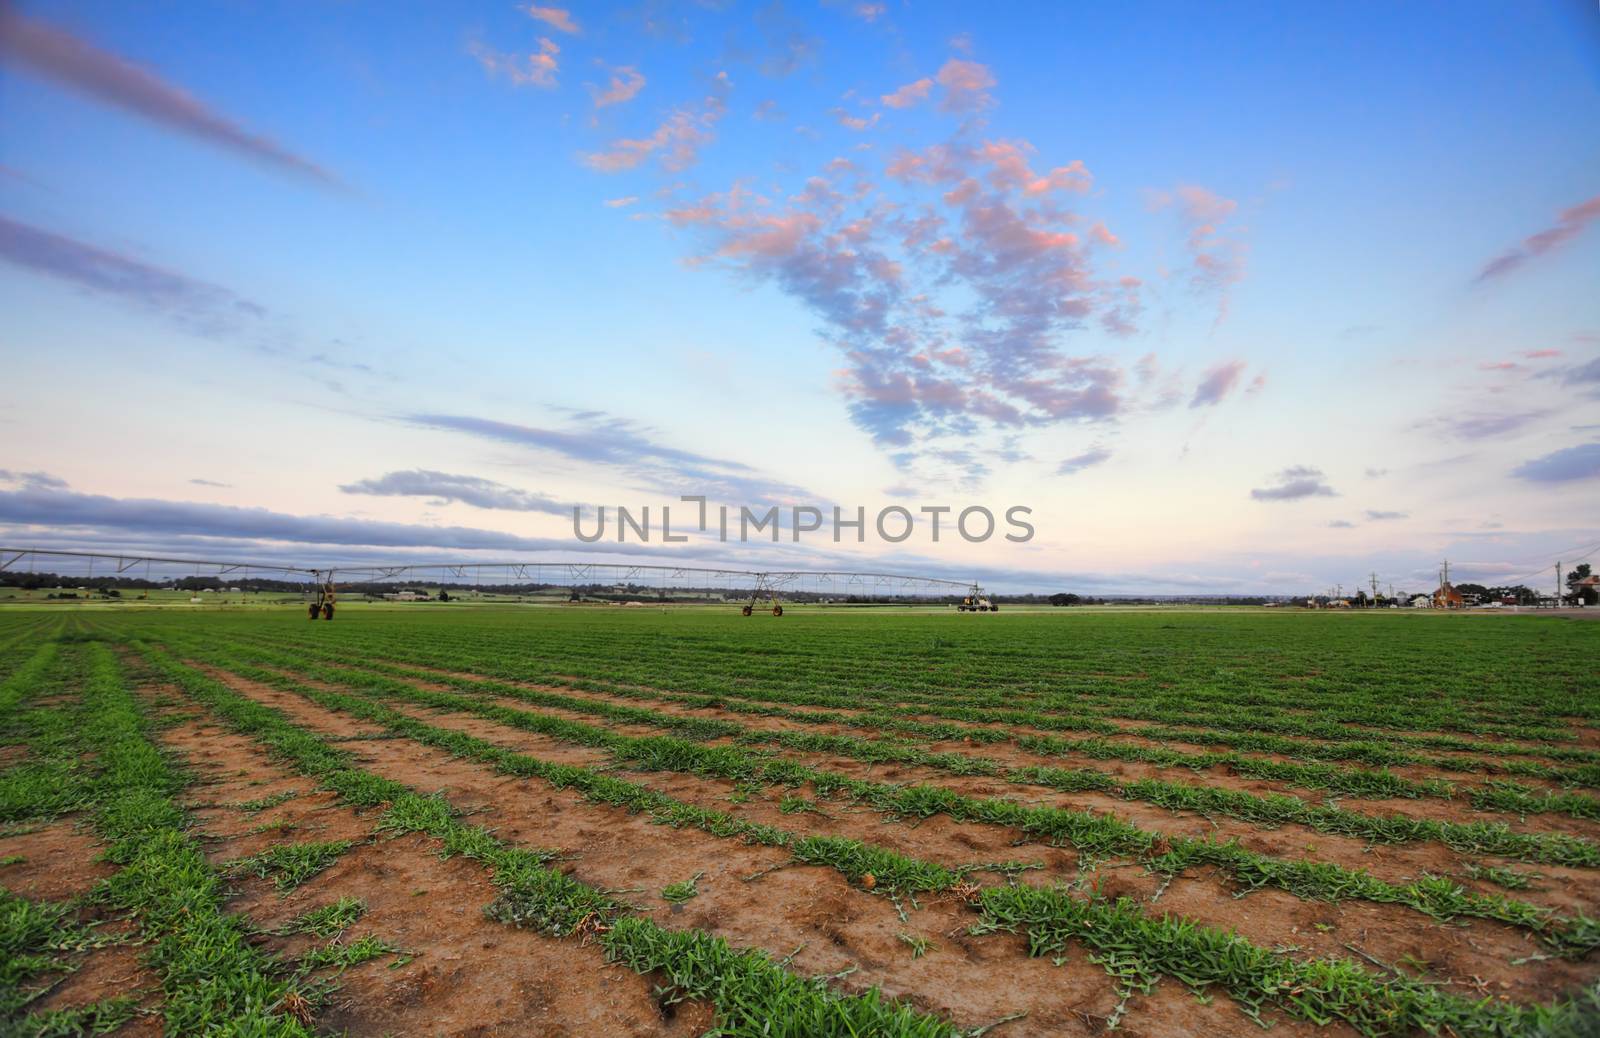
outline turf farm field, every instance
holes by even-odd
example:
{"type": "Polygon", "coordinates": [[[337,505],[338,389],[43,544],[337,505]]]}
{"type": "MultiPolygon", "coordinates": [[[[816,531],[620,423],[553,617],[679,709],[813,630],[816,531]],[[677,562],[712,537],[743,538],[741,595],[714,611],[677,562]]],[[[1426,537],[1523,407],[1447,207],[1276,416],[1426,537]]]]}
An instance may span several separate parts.
{"type": "Polygon", "coordinates": [[[1556,617],[1178,610],[1007,612],[791,609],[782,619],[721,609],[511,608],[358,610],[312,624],[297,612],[127,609],[0,612],[0,1032],[288,1035],[1145,1035],[1597,1035],[1600,1023],[1600,625],[1556,617]]]}

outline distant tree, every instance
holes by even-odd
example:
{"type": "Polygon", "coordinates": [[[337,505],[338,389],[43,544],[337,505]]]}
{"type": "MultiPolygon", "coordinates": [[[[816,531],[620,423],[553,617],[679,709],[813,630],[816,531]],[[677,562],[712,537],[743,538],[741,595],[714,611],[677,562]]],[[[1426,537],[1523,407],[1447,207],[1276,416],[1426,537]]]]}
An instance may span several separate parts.
{"type": "Polygon", "coordinates": [[[1569,594],[1575,602],[1585,605],[1592,605],[1600,603],[1600,596],[1592,585],[1580,590],[1577,585],[1591,576],[1591,566],[1588,562],[1577,565],[1567,576],[1566,583],[1569,594]]]}
{"type": "Polygon", "coordinates": [[[1049,598],[1049,603],[1053,606],[1071,606],[1079,604],[1082,600],[1079,595],[1068,593],[1052,594],[1049,598]]]}
{"type": "Polygon", "coordinates": [[[447,591],[441,588],[438,598],[439,602],[446,602],[450,601],[450,597],[447,591]]]}

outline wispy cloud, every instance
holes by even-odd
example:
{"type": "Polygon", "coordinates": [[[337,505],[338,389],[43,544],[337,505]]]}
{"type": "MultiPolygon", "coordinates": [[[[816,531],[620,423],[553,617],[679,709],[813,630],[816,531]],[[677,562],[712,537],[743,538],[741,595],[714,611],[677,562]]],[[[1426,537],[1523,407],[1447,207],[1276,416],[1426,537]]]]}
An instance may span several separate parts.
{"type": "Polygon", "coordinates": [[[940,104],[941,109],[948,112],[967,113],[981,110],[992,106],[993,98],[990,92],[998,83],[990,67],[975,61],[951,58],[941,67],[935,78],[944,91],[940,104]]]}
{"type": "Polygon", "coordinates": [[[338,489],[347,494],[387,496],[422,497],[437,507],[456,501],[476,508],[569,515],[571,505],[481,477],[446,473],[432,470],[417,469],[395,472],[342,485],[338,489]]]}
{"type": "Polygon", "coordinates": [[[189,479],[189,484],[211,488],[217,488],[232,489],[233,485],[229,483],[198,477],[189,479]]]}
{"type": "Polygon", "coordinates": [[[17,488],[37,490],[64,489],[68,487],[68,482],[49,473],[38,471],[18,472],[0,468],[0,482],[17,488]]]}
{"type": "Polygon", "coordinates": [[[931,77],[925,77],[903,85],[891,93],[880,97],[881,104],[890,109],[904,109],[913,107],[927,100],[935,84],[931,77]]]}
{"type": "Polygon", "coordinates": [[[1236,360],[1212,367],[1205,373],[1190,402],[1191,409],[1219,404],[1233,391],[1246,367],[1245,362],[1236,360]]]}
{"type": "Polygon", "coordinates": [[[586,154],[582,159],[589,167],[603,173],[616,173],[633,169],[655,157],[667,171],[680,171],[694,165],[701,149],[715,139],[714,127],[727,113],[726,97],[731,85],[725,73],[717,73],[712,89],[699,105],[675,108],[649,136],[641,138],[623,138],[612,141],[603,151],[586,154]]]}
{"type": "Polygon", "coordinates": [[[646,84],[646,77],[632,66],[604,66],[609,74],[609,80],[604,89],[590,84],[589,88],[595,109],[601,108],[629,102],[641,92],[646,84]]]}
{"type": "Polygon", "coordinates": [[[569,10],[553,6],[539,6],[531,3],[521,8],[529,17],[563,33],[576,34],[580,32],[579,24],[573,19],[569,10]]]}
{"type": "Polygon", "coordinates": [[[1365,511],[1366,518],[1370,521],[1391,521],[1409,518],[1409,512],[1389,510],[1374,510],[1370,509],[1365,511]]]}
{"type": "Polygon", "coordinates": [[[1565,483],[1579,480],[1600,478],[1600,441],[1561,449],[1523,463],[1511,472],[1514,477],[1538,483],[1565,483]]]}
{"type": "Polygon", "coordinates": [[[515,86],[532,86],[550,90],[558,85],[560,46],[547,38],[539,38],[537,50],[525,56],[502,53],[478,41],[468,43],[468,52],[491,77],[504,78],[515,86]]]}
{"type": "Polygon", "coordinates": [[[1293,466],[1280,471],[1273,477],[1269,486],[1250,490],[1250,496],[1257,501],[1290,501],[1313,497],[1327,497],[1336,496],[1336,492],[1326,483],[1324,475],[1319,468],[1307,466],[1293,466]]]}
{"type": "Polygon", "coordinates": [[[1109,460],[1113,455],[1110,449],[1100,446],[1096,446],[1087,451],[1063,460],[1057,467],[1057,475],[1071,475],[1101,464],[1109,460]]]}
{"type": "Polygon", "coordinates": [[[101,103],[124,110],[173,131],[229,151],[246,159],[329,186],[342,186],[338,177],[319,165],[289,150],[266,136],[245,129],[184,90],[161,79],[157,75],[64,30],[18,13],[11,3],[0,3],[0,61],[13,63],[101,103]]]}
{"type": "Polygon", "coordinates": [[[1238,211],[1238,203],[1202,186],[1186,184],[1167,192],[1154,192],[1150,197],[1152,206],[1157,209],[1174,208],[1186,233],[1186,247],[1191,259],[1190,284],[1197,291],[1216,295],[1219,299],[1218,320],[1226,317],[1232,287],[1244,279],[1247,247],[1232,221],[1238,211]]]}
{"type": "Polygon", "coordinates": [[[160,312],[202,332],[217,332],[232,326],[240,318],[256,319],[266,315],[262,307],[213,284],[0,216],[0,258],[24,269],[71,283],[84,289],[129,301],[160,312]]]}
{"type": "Polygon", "coordinates": [[[1524,239],[1521,243],[1489,261],[1477,276],[1476,282],[1481,283],[1506,275],[1528,262],[1553,250],[1581,234],[1589,224],[1600,218],[1600,194],[1561,212],[1554,224],[1524,239]]]}
{"type": "Polygon", "coordinates": [[[755,22],[766,43],[766,55],[759,65],[763,75],[774,77],[786,77],[814,63],[821,48],[821,40],[809,31],[803,22],[789,14],[782,0],[774,0],[756,12],[755,22]]]}
{"type": "Polygon", "coordinates": [[[599,412],[580,412],[573,416],[582,426],[576,429],[550,429],[471,416],[442,414],[413,414],[404,419],[417,426],[455,432],[550,453],[587,466],[604,465],[626,474],[651,489],[680,494],[699,494],[732,503],[783,502],[815,498],[802,488],[770,479],[745,463],[673,447],[663,442],[655,431],[626,419],[599,412]]]}
{"type": "Polygon", "coordinates": [[[1546,409],[1503,413],[1480,412],[1451,415],[1440,418],[1438,422],[1453,435],[1461,439],[1474,440],[1501,437],[1520,430],[1550,414],[1546,409]]]}
{"type": "Polygon", "coordinates": [[[604,200],[602,204],[609,208],[615,209],[628,207],[636,204],[640,199],[636,196],[624,196],[622,197],[604,200]]]}

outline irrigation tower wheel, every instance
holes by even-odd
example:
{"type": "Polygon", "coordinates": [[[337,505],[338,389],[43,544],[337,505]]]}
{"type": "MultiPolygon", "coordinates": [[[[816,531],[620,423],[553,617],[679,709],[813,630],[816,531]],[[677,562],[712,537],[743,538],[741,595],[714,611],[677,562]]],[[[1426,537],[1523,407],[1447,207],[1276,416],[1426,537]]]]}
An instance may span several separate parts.
{"type": "Polygon", "coordinates": [[[780,605],[775,604],[772,608],[772,615],[777,616],[782,616],[784,612],[783,607],[780,605]]]}

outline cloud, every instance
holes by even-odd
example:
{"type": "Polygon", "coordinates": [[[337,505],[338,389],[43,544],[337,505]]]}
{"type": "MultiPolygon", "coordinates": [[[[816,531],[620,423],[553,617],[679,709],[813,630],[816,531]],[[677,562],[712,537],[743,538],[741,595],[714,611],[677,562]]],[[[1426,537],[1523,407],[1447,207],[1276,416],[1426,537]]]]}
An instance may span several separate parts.
{"type": "Polygon", "coordinates": [[[941,67],[935,77],[939,85],[945,89],[939,106],[943,111],[959,113],[979,111],[990,106],[994,101],[989,91],[996,86],[997,81],[988,66],[970,60],[951,58],[941,67]]]}
{"type": "Polygon", "coordinates": [[[1563,351],[1559,349],[1548,348],[1525,351],[1520,355],[1528,359],[1549,359],[1559,357],[1563,355],[1563,351]]]}
{"type": "Polygon", "coordinates": [[[1600,357],[1596,357],[1588,362],[1565,369],[1561,374],[1562,385],[1583,385],[1600,383],[1600,357]]]}
{"type": "Polygon", "coordinates": [[[1002,426],[1109,420],[1125,409],[1127,380],[1121,364],[1105,357],[1065,355],[1056,338],[1097,318],[1113,330],[1129,331],[1139,308],[1139,281],[1129,277],[1101,283],[1089,271],[1090,250],[1061,200],[1081,194],[1092,178],[1078,161],[1038,174],[1028,165],[1026,141],[991,141],[976,145],[949,143],[891,157],[883,172],[898,187],[894,200],[874,190],[869,175],[854,162],[834,162],[786,199],[763,196],[742,185],[670,208],[663,214],[671,225],[695,233],[702,244],[693,263],[727,269],[754,280],[771,282],[812,311],[823,322],[821,332],[846,358],[836,380],[854,422],[883,446],[907,447],[921,435],[968,434],[980,423],[1002,426]],[[935,300],[959,300],[954,313],[935,300]]]}
{"type": "Polygon", "coordinates": [[[1346,529],[1355,528],[1357,524],[1348,520],[1336,519],[1328,522],[1327,527],[1337,529],[1346,529]]]}
{"type": "Polygon", "coordinates": [[[1083,453],[1064,460],[1057,466],[1056,475],[1071,475],[1101,464],[1109,460],[1113,455],[1109,449],[1097,446],[1083,453]]]}
{"type": "Polygon", "coordinates": [[[1491,413],[1481,413],[1446,416],[1437,420],[1452,434],[1458,438],[1473,440],[1500,437],[1515,432],[1551,413],[1547,410],[1495,414],[1491,413]]]}
{"type": "Polygon", "coordinates": [[[640,199],[636,196],[626,196],[617,198],[604,200],[602,204],[609,208],[624,208],[636,204],[640,199]]]}
{"type": "Polygon", "coordinates": [[[603,90],[590,84],[589,88],[595,109],[625,103],[632,100],[646,86],[646,78],[632,66],[606,67],[610,75],[608,85],[603,90]]]}
{"type": "Polygon", "coordinates": [[[523,58],[497,51],[477,41],[468,43],[468,53],[478,61],[489,76],[506,79],[515,86],[531,86],[547,89],[557,87],[559,45],[547,38],[539,38],[539,49],[523,58]]]}
{"type": "Polygon", "coordinates": [[[1365,513],[1366,518],[1370,521],[1385,521],[1400,520],[1409,518],[1409,513],[1401,511],[1377,510],[1368,509],[1365,513]]]}
{"type": "Polygon", "coordinates": [[[1539,483],[1561,483],[1600,477],[1600,442],[1565,448],[1525,462],[1511,472],[1514,477],[1539,483]]]}
{"type": "Polygon", "coordinates": [[[1326,497],[1337,496],[1335,491],[1327,484],[1320,469],[1307,466],[1292,466],[1281,471],[1272,478],[1274,484],[1268,487],[1251,489],[1250,496],[1259,501],[1288,501],[1314,497],[1326,497]]]}
{"type": "Polygon", "coordinates": [[[438,506],[457,501],[478,508],[569,515],[571,505],[480,477],[452,474],[429,470],[417,469],[387,473],[383,476],[341,485],[339,489],[344,493],[383,496],[409,496],[430,498],[430,504],[438,506]]]}
{"type": "Polygon", "coordinates": [[[1230,223],[1238,209],[1238,203],[1199,185],[1180,185],[1169,192],[1156,192],[1151,195],[1152,209],[1175,209],[1186,234],[1185,244],[1191,260],[1189,279],[1191,287],[1198,292],[1216,295],[1220,300],[1218,321],[1227,316],[1231,287],[1244,279],[1247,247],[1230,223]]]}
{"type": "Polygon", "coordinates": [[[1211,368],[1205,373],[1190,402],[1191,409],[1207,406],[1214,406],[1222,402],[1234,389],[1246,366],[1244,362],[1235,360],[1211,368]]]}
{"type": "Polygon", "coordinates": [[[1600,194],[1560,212],[1555,224],[1524,239],[1521,243],[1489,261],[1475,278],[1477,284],[1506,275],[1529,261],[1553,250],[1582,233],[1589,224],[1600,217],[1600,194]]]}
{"type": "Polygon", "coordinates": [[[869,117],[851,115],[847,109],[836,107],[829,111],[839,124],[854,131],[860,132],[874,127],[878,122],[880,113],[874,113],[869,117]]]}
{"type": "Polygon", "coordinates": [[[928,99],[934,85],[934,80],[928,76],[901,86],[893,92],[880,97],[880,101],[885,107],[895,109],[904,109],[913,107],[928,99]]]}
{"type": "Polygon", "coordinates": [[[572,18],[569,10],[556,7],[541,7],[531,3],[521,9],[531,18],[543,23],[561,32],[569,34],[577,34],[581,31],[578,25],[572,18]]]}
{"type": "Polygon", "coordinates": [[[96,293],[120,298],[167,314],[202,332],[219,332],[241,318],[259,319],[267,313],[263,308],[220,287],[110,251],[0,216],[0,259],[36,273],[60,279],[96,293]]]}
{"type": "Polygon", "coordinates": [[[574,429],[548,429],[470,416],[442,414],[413,414],[404,419],[417,426],[460,433],[511,445],[552,453],[585,466],[607,466],[623,472],[651,488],[678,494],[698,494],[735,504],[808,500],[816,497],[804,489],[769,479],[745,463],[684,450],[659,442],[653,430],[601,411],[575,412],[573,418],[581,425],[574,429]]]}
{"type": "Polygon", "coordinates": [[[1374,467],[1369,467],[1364,470],[1365,477],[1370,478],[1379,478],[1385,475],[1390,471],[1388,468],[1374,467]]]}
{"type": "Polygon", "coordinates": [[[234,485],[227,483],[204,478],[190,478],[189,484],[212,488],[223,488],[232,489],[234,485]]]}
{"type": "Polygon", "coordinates": [[[886,4],[879,2],[858,2],[853,5],[851,12],[854,16],[870,24],[875,22],[887,12],[886,4]]]}
{"type": "Polygon", "coordinates": [[[329,171],[264,136],[245,129],[179,87],[166,82],[153,73],[52,25],[19,14],[10,3],[0,3],[0,61],[12,62],[98,102],[126,111],[173,131],[223,149],[260,164],[329,186],[341,186],[340,180],[329,171]]]}
{"type": "MultiPolygon", "coordinates": [[[[467,550],[570,551],[575,546],[571,540],[523,537],[495,531],[453,526],[430,526],[324,516],[291,515],[265,509],[152,499],[125,499],[60,490],[29,487],[17,490],[0,490],[0,523],[46,527],[57,537],[75,529],[113,530],[143,538],[195,537],[209,539],[242,538],[304,544],[406,548],[419,547],[467,550]]],[[[584,546],[587,551],[601,546],[584,546]]]]}
{"type": "Polygon", "coordinates": [[[731,85],[725,73],[718,73],[713,83],[713,88],[700,105],[674,108],[649,137],[615,139],[602,151],[584,155],[583,160],[589,167],[603,173],[615,173],[633,169],[654,157],[667,171],[680,171],[694,165],[701,149],[715,139],[714,127],[726,114],[726,97],[731,85]]]}
{"type": "Polygon", "coordinates": [[[756,24],[764,37],[768,53],[759,66],[762,74],[771,77],[786,77],[815,62],[821,46],[821,40],[808,32],[802,22],[790,16],[781,0],[774,0],[756,12],[756,24]]]}
{"type": "Polygon", "coordinates": [[[44,490],[68,488],[68,482],[48,473],[40,471],[22,472],[0,469],[0,482],[24,489],[44,490]]]}

